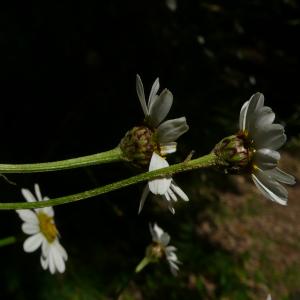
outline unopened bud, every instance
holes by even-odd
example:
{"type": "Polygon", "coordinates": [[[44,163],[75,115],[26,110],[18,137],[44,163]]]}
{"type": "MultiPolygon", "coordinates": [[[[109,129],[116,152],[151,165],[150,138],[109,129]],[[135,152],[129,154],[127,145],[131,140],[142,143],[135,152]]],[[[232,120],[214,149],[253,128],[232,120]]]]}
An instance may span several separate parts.
{"type": "Polygon", "coordinates": [[[225,138],[220,141],[215,147],[213,151],[218,158],[219,162],[219,166],[223,166],[227,172],[234,173],[240,173],[246,170],[251,160],[252,154],[251,148],[246,141],[243,136],[244,135],[233,135],[225,138]]]}
{"type": "Polygon", "coordinates": [[[134,127],[126,133],[125,137],[121,140],[120,145],[120,149],[122,150],[124,158],[126,159],[136,166],[144,168],[148,166],[152,156],[153,152],[157,150],[159,146],[158,145],[155,140],[155,136],[152,130],[145,126],[141,126],[137,127],[134,127]]]}

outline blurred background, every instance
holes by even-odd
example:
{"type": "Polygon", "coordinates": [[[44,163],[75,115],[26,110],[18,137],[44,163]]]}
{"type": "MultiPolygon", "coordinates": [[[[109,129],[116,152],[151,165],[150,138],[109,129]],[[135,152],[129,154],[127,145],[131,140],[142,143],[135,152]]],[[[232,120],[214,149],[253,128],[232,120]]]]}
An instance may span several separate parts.
{"type": "MultiPolygon", "coordinates": [[[[128,129],[143,122],[143,114],[135,90],[135,77],[138,72],[142,78],[147,96],[155,78],[160,77],[161,87],[170,89],[174,95],[174,103],[168,118],[186,116],[191,129],[179,140],[179,151],[168,160],[172,163],[181,161],[194,149],[197,156],[208,153],[221,138],[236,132],[240,108],[253,93],[259,91],[265,94],[266,104],[276,112],[276,121],[286,126],[288,142],[282,152],[282,167],[300,179],[299,151],[300,147],[299,55],[300,19],[300,4],[297,0],[191,1],[176,0],[158,1],[112,1],[86,1],[77,4],[71,1],[27,3],[2,7],[0,13],[0,93],[1,163],[21,163],[52,161],[91,154],[111,149],[117,145],[128,129]]],[[[262,197],[247,178],[240,176],[226,176],[216,171],[203,170],[176,176],[176,181],[190,197],[190,203],[177,203],[175,216],[171,215],[159,199],[149,198],[140,216],[136,215],[144,183],[77,203],[55,207],[56,223],[61,235],[61,242],[69,254],[66,273],[53,276],[41,269],[38,251],[30,255],[23,252],[22,243],[26,236],[21,231],[21,221],[14,211],[0,211],[0,239],[14,234],[18,240],[16,244],[0,248],[0,299],[72,299],[76,300],[113,299],[125,300],[162,299],[265,299],[270,292],[274,299],[300,299],[300,225],[299,184],[289,189],[289,206],[282,207],[262,197]],[[155,221],[170,234],[182,264],[179,277],[173,278],[166,263],[148,266],[139,275],[134,275],[134,270],[151,239],[147,224],[155,221]]],[[[35,182],[40,184],[43,195],[53,198],[83,191],[134,175],[138,172],[125,164],[118,164],[45,174],[9,175],[8,179],[17,184],[13,186],[0,177],[1,202],[24,201],[20,192],[21,187],[32,189],[35,182]]]]}

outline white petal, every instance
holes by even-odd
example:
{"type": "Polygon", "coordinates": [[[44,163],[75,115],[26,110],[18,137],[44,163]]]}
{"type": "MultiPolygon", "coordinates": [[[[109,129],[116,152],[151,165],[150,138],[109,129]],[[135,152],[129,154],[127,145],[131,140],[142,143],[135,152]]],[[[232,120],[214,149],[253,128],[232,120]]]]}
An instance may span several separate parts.
{"type": "Polygon", "coordinates": [[[39,248],[42,243],[44,239],[44,236],[40,233],[38,233],[34,235],[27,238],[24,243],[23,246],[24,251],[27,252],[33,252],[38,248],[39,248]]]}
{"type": "Polygon", "coordinates": [[[61,245],[59,241],[57,239],[56,247],[57,249],[60,253],[63,259],[66,261],[68,258],[67,252],[66,252],[65,248],[61,245]]]}
{"type": "Polygon", "coordinates": [[[265,148],[267,148],[275,150],[279,149],[286,141],[286,136],[284,133],[284,129],[282,125],[278,124],[271,124],[263,127],[258,130],[254,133],[252,137],[254,140],[254,142],[256,149],[265,148]]]}
{"type": "Polygon", "coordinates": [[[175,142],[169,142],[167,143],[159,144],[160,152],[160,154],[164,156],[165,155],[173,153],[175,153],[177,149],[177,143],[175,142]]]}
{"type": "Polygon", "coordinates": [[[151,106],[149,106],[149,112],[151,123],[152,126],[156,127],[162,122],[169,112],[173,102],[173,97],[172,93],[168,90],[164,89],[161,94],[157,97],[154,98],[151,104],[151,106]]]}
{"type": "Polygon", "coordinates": [[[267,175],[263,174],[263,171],[259,171],[255,174],[252,174],[252,178],[255,184],[265,197],[282,205],[286,205],[288,200],[287,197],[288,197],[286,189],[278,183],[267,176],[267,175]]]}
{"type": "Polygon", "coordinates": [[[255,152],[253,160],[254,164],[258,166],[259,168],[263,170],[272,169],[276,167],[280,159],[280,155],[279,152],[269,149],[263,148],[255,152]]]}
{"type": "Polygon", "coordinates": [[[138,96],[139,99],[145,116],[147,116],[149,114],[145,98],[144,90],[142,82],[140,77],[137,73],[136,78],[136,89],[138,96]]]}
{"type": "Polygon", "coordinates": [[[25,234],[29,234],[30,235],[38,233],[40,230],[39,226],[37,225],[39,224],[27,223],[29,222],[24,222],[22,225],[22,229],[25,234]]]}
{"type": "Polygon", "coordinates": [[[30,190],[26,189],[21,189],[21,192],[24,197],[25,198],[27,202],[35,202],[37,201],[33,194],[32,194],[30,190]]]}
{"type": "Polygon", "coordinates": [[[42,211],[50,217],[54,217],[54,211],[53,207],[50,206],[48,207],[41,208],[42,211]]]}
{"type": "Polygon", "coordinates": [[[156,78],[156,79],[152,86],[149,97],[148,102],[148,106],[149,110],[152,105],[154,100],[156,99],[158,91],[160,86],[159,82],[159,78],[156,78]]]}
{"type": "Polygon", "coordinates": [[[148,184],[147,184],[144,189],[141,197],[138,211],[138,213],[139,215],[142,210],[144,206],[144,204],[146,200],[149,193],[149,188],[148,184]]]}
{"type": "Polygon", "coordinates": [[[188,131],[189,127],[187,124],[185,116],[180,118],[168,120],[164,122],[159,126],[157,130],[157,134],[158,142],[161,143],[175,142],[181,135],[188,131]]]}
{"type": "MultiPolygon", "coordinates": [[[[150,191],[154,194],[159,195],[164,195],[167,191],[169,189],[171,182],[172,178],[161,178],[159,179],[155,179],[148,182],[150,191]]],[[[153,152],[149,167],[149,171],[156,170],[161,168],[168,167],[169,165],[167,161],[154,152],[153,152]]]]}
{"type": "Polygon", "coordinates": [[[249,103],[249,100],[245,102],[242,107],[240,112],[239,127],[240,130],[245,130],[246,118],[246,114],[249,103]]]}
{"type": "Polygon", "coordinates": [[[278,168],[277,168],[270,170],[264,172],[267,174],[267,175],[272,177],[273,179],[286,184],[292,185],[296,183],[296,182],[295,178],[291,175],[286,173],[280,169],[278,168]]]}
{"type": "Polygon", "coordinates": [[[42,268],[45,270],[48,268],[48,264],[49,264],[47,256],[46,258],[41,255],[40,260],[42,268]]]}
{"type": "Polygon", "coordinates": [[[264,98],[263,94],[259,93],[254,93],[256,94],[252,95],[249,101],[249,103],[246,107],[245,114],[244,118],[243,129],[248,131],[249,129],[252,125],[253,118],[253,114],[262,107],[263,107],[264,102],[264,98]]]}
{"type": "Polygon", "coordinates": [[[272,124],[275,118],[275,114],[270,107],[264,106],[258,110],[258,115],[256,121],[255,119],[256,125],[254,125],[258,128],[264,127],[264,126],[272,124]]]}
{"type": "Polygon", "coordinates": [[[189,198],[188,197],[179,186],[178,187],[174,181],[173,180],[171,184],[171,188],[182,200],[187,201],[189,201],[189,198]]]}
{"type": "Polygon", "coordinates": [[[171,200],[171,196],[170,198],[169,191],[171,189],[168,189],[164,195],[163,195],[168,202],[172,201],[171,200]]]}
{"type": "Polygon", "coordinates": [[[63,273],[65,270],[65,263],[60,251],[59,250],[56,246],[57,245],[53,244],[52,249],[52,253],[55,267],[58,271],[59,273],[63,273]]]}
{"type": "MultiPolygon", "coordinates": [[[[177,200],[177,198],[175,194],[170,187],[167,192],[168,193],[172,200],[176,202],[177,200]]],[[[171,185],[172,187],[172,182],[171,185]]]]}
{"type": "Polygon", "coordinates": [[[171,203],[168,207],[168,208],[173,215],[175,214],[175,210],[173,206],[172,205],[171,203]]]}
{"type": "Polygon", "coordinates": [[[25,222],[34,224],[38,224],[39,222],[37,216],[32,210],[28,209],[22,209],[20,210],[16,210],[17,213],[21,219],[25,222]]]}
{"type": "Polygon", "coordinates": [[[155,237],[156,240],[155,241],[159,242],[164,232],[156,223],[154,223],[153,230],[153,238],[155,237]]]}
{"type": "Polygon", "coordinates": [[[168,233],[164,232],[161,236],[160,238],[160,242],[163,246],[167,246],[169,244],[170,240],[170,235],[168,233]]]}
{"type": "Polygon", "coordinates": [[[178,274],[179,267],[173,262],[172,261],[168,261],[169,263],[170,268],[171,272],[174,276],[177,276],[178,274]]]}
{"type": "Polygon", "coordinates": [[[42,201],[42,196],[40,190],[40,188],[38,184],[34,184],[35,193],[38,201],[42,201]]]}
{"type": "Polygon", "coordinates": [[[169,246],[167,246],[165,250],[166,252],[166,256],[167,256],[172,252],[173,252],[177,250],[177,248],[171,245],[169,246]]]}
{"type": "Polygon", "coordinates": [[[51,274],[54,274],[56,270],[55,265],[53,254],[53,250],[52,247],[49,247],[48,262],[49,260],[49,269],[51,274]]]}

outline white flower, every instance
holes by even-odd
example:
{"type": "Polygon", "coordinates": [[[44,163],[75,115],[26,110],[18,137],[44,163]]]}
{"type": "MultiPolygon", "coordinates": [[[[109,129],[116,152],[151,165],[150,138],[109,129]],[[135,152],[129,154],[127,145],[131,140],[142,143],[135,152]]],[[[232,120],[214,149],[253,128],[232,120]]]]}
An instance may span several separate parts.
{"type": "MultiPolygon", "coordinates": [[[[40,259],[43,270],[49,269],[52,275],[56,272],[63,273],[65,270],[65,260],[66,262],[68,257],[65,250],[60,243],[58,238],[59,234],[54,221],[54,211],[52,207],[45,207],[32,210],[28,209],[24,209],[16,211],[24,223],[22,225],[22,229],[24,233],[30,235],[24,242],[23,247],[25,252],[33,252],[41,246],[42,250],[40,259]]],[[[28,202],[43,201],[50,199],[47,197],[42,197],[40,190],[39,185],[35,183],[34,187],[35,191],[35,197],[28,189],[22,189],[21,191],[23,195],[28,202]]]]}
{"type": "Polygon", "coordinates": [[[165,89],[158,95],[159,85],[159,79],[157,78],[153,84],[151,90],[148,100],[148,103],[146,103],[144,90],[143,85],[141,79],[138,74],[136,77],[136,88],[137,92],[143,111],[145,115],[145,121],[147,125],[151,127],[152,131],[153,129],[159,146],[158,153],[163,156],[170,153],[176,152],[176,140],[189,129],[185,117],[174,119],[168,120],[162,123],[162,122],[170,111],[173,101],[173,95],[169,90],[165,89]]]}
{"type": "MultiPolygon", "coordinates": [[[[149,181],[145,187],[140,201],[139,209],[138,213],[140,213],[144,205],[146,199],[150,191],[156,195],[161,195],[168,203],[168,208],[174,215],[175,211],[172,203],[178,201],[178,197],[185,201],[189,201],[189,198],[175,182],[171,177],[163,177],[165,178],[160,178],[149,181]]],[[[163,158],[154,152],[150,162],[149,171],[155,170],[169,166],[168,162],[163,158]]]]}
{"type": "Polygon", "coordinates": [[[175,277],[178,273],[178,269],[179,270],[178,264],[182,263],[179,261],[175,252],[177,249],[173,246],[169,245],[170,239],[169,233],[164,232],[155,222],[154,225],[149,224],[149,226],[150,232],[152,236],[152,240],[154,244],[153,249],[155,251],[157,251],[158,256],[163,255],[167,260],[169,264],[171,272],[175,277]]]}
{"type": "Polygon", "coordinates": [[[251,175],[254,182],[257,187],[262,193],[267,198],[283,205],[287,205],[288,195],[288,191],[279,183],[283,183],[291,185],[295,183],[295,178],[279,169],[277,166],[280,159],[280,155],[277,151],[286,141],[286,137],[283,126],[279,124],[272,124],[275,118],[275,114],[270,107],[264,106],[264,96],[260,93],[256,93],[243,105],[240,114],[239,126],[241,131],[241,138],[245,140],[245,144],[248,148],[251,155],[251,175]]]}
{"type": "MultiPolygon", "coordinates": [[[[159,146],[158,153],[153,152],[149,166],[149,171],[155,170],[169,166],[168,162],[161,156],[175,152],[176,152],[176,140],[189,129],[185,117],[164,121],[166,122],[161,123],[165,118],[169,112],[173,102],[173,95],[169,90],[165,89],[158,95],[159,85],[159,79],[157,78],[153,84],[149,97],[148,103],[146,103],[143,85],[139,75],[136,76],[136,87],[138,96],[145,115],[145,123],[150,126],[155,133],[157,142],[159,146]]],[[[166,177],[149,181],[143,192],[140,203],[139,212],[140,213],[144,205],[146,199],[150,191],[154,194],[163,196],[169,203],[168,207],[173,214],[175,213],[172,202],[177,201],[177,195],[185,201],[189,200],[187,196],[175,183],[171,177],[166,177]]]]}

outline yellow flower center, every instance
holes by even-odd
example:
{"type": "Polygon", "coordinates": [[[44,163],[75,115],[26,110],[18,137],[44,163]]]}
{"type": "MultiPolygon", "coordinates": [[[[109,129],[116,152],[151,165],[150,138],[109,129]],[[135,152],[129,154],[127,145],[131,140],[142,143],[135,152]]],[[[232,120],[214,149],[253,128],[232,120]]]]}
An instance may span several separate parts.
{"type": "Polygon", "coordinates": [[[58,231],[55,225],[53,217],[48,216],[48,215],[43,212],[39,212],[37,215],[38,217],[40,230],[42,234],[43,234],[49,243],[52,243],[56,238],[58,234],[58,231]]]}

